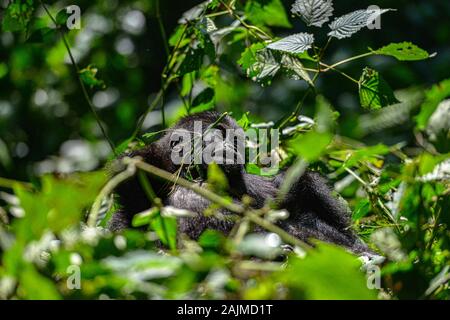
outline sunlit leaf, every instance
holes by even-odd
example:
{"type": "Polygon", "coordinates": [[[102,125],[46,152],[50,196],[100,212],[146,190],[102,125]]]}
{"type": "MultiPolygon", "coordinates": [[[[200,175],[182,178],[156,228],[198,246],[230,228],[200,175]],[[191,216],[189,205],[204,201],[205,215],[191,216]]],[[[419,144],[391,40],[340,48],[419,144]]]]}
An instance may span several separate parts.
{"type": "Polygon", "coordinates": [[[296,0],[292,6],[291,12],[294,14],[299,15],[305,22],[308,26],[314,26],[321,27],[325,23],[329,21],[329,19],[333,14],[333,4],[332,0],[296,0]]]}
{"type": "Polygon", "coordinates": [[[426,51],[413,44],[410,42],[404,42],[400,43],[393,43],[374,51],[374,53],[382,55],[392,56],[401,61],[412,61],[423,60],[429,58],[430,54],[426,51]]]}
{"type": "Polygon", "coordinates": [[[391,88],[378,72],[374,70],[369,68],[365,68],[361,77],[359,81],[359,90],[360,102],[362,107],[370,110],[374,110],[379,109],[386,106],[394,104],[399,103],[393,92],[391,88]]]}
{"type": "Polygon", "coordinates": [[[269,49],[282,51],[295,54],[301,53],[311,48],[314,41],[314,37],[312,34],[304,33],[297,33],[299,34],[294,34],[272,43],[267,46],[269,49]]]}
{"type": "Polygon", "coordinates": [[[380,15],[384,13],[393,10],[391,9],[368,9],[366,10],[358,10],[335,19],[330,25],[331,32],[328,33],[329,36],[334,37],[340,39],[351,37],[355,33],[359,31],[363,28],[368,26],[374,22],[380,15]]]}
{"type": "Polygon", "coordinates": [[[358,300],[375,299],[377,295],[377,291],[368,289],[366,277],[360,270],[360,264],[356,258],[341,248],[327,244],[320,244],[316,250],[310,251],[305,259],[292,257],[286,269],[278,273],[278,277],[289,290],[291,299],[309,299],[342,300],[347,299],[358,300]]]}

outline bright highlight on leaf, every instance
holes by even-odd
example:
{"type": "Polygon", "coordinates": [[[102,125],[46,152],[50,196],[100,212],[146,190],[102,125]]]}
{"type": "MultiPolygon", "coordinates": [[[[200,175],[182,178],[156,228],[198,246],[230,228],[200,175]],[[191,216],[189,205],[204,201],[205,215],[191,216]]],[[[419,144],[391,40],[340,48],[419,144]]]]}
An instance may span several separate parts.
{"type": "Polygon", "coordinates": [[[296,0],[292,7],[291,12],[301,17],[304,22],[309,26],[314,26],[321,27],[325,23],[329,21],[329,19],[333,14],[333,4],[332,0],[296,0]]]}
{"type": "Polygon", "coordinates": [[[359,88],[360,102],[362,107],[370,110],[374,110],[379,109],[386,106],[394,104],[399,103],[394,94],[391,88],[388,84],[380,75],[377,71],[369,68],[365,68],[361,77],[359,81],[359,88]]]}
{"type": "Polygon", "coordinates": [[[311,47],[314,42],[314,37],[312,34],[304,33],[298,33],[284,38],[268,45],[267,48],[274,50],[277,50],[295,54],[301,53],[311,48],[311,47]]]}
{"type": "Polygon", "coordinates": [[[401,61],[415,61],[422,60],[430,58],[430,54],[426,51],[413,44],[410,42],[404,42],[400,43],[392,43],[373,52],[377,54],[395,57],[397,59],[401,61]]]}
{"type": "Polygon", "coordinates": [[[340,39],[351,37],[355,33],[359,31],[363,28],[370,25],[385,12],[392,11],[392,9],[369,9],[367,10],[358,10],[335,19],[330,25],[331,32],[328,33],[329,36],[334,37],[340,39]]]}

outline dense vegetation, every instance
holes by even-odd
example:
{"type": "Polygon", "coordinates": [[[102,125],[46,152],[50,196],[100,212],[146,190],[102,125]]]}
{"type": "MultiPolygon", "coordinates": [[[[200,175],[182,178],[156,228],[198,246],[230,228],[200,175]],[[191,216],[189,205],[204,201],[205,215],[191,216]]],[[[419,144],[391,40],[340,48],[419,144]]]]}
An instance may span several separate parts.
{"type": "MultiPolygon", "coordinates": [[[[67,28],[72,13],[66,11],[67,1],[7,0],[0,2],[0,288],[0,298],[39,299],[157,298],[248,299],[449,299],[450,271],[450,159],[450,93],[449,26],[450,4],[385,0],[375,4],[387,10],[373,11],[365,1],[350,1],[212,0],[200,4],[187,1],[80,1],[81,28],[67,28]],[[252,226],[257,223],[272,231],[280,212],[268,207],[257,216],[243,204],[238,206],[235,231],[229,237],[207,230],[196,243],[176,233],[177,217],[185,213],[162,207],[156,198],[153,207],[135,217],[134,225],[146,228],[147,232],[131,230],[115,235],[103,229],[117,205],[111,190],[129,176],[137,173],[146,185],[145,166],[128,161],[117,174],[102,168],[123,151],[153,141],[159,133],[182,116],[211,109],[229,113],[244,127],[280,129],[280,147],[272,151],[293,179],[308,167],[328,177],[336,190],[350,205],[354,227],[371,248],[387,259],[378,267],[363,264],[353,255],[338,247],[319,243],[313,250],[284,235],[265,236],[252,233],[252,226]],[[287,255],[280,249],[280,238],[296,248],[287,255]],[[363,22],[373,17],[381,30],[369,30],[363,22]]],[[[211,166],[208,179],[218,199],[205,214],[211,215],[228,202],[227,183],[217,166],[211,166]]],[[[259,165],[247,165],[247,172],[269,176],[275,172],[259,165]]]]}

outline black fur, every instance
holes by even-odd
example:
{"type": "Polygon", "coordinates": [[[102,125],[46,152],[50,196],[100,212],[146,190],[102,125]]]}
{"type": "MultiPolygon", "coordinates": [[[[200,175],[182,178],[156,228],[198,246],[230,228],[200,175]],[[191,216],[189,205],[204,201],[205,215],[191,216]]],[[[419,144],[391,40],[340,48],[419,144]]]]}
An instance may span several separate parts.
{"type": "MultiPolygon", "coordinates": [[[[332,196],[331,192],[323,178],[318,174],[307,170],[293,186],[279,207],[287,210],[290,214],[289,218],[277,223],[284,229],[292,235],[304,241],[308,241],[312,238],[341,245],[358,254],[371,252],[366,245],[361,241],[350,227],[350,221],[346,206],[332,196]]],[[[210,204],[207,200],[191,191],[181,187],[171,185],[151,177],[151,184],[164,204],[192,211],[199,214],[193,218],[180,218],[179,223],[179,232],[187,235],[193,239],[197,239],[204,230],[211,229],[220,230],[226,234],[230,232],[234,223],[230,220],[213,217],[205,217],[202,213],[210,204]]],[[[278,190],[284,179],[284,172],[272,178],[263,177],[245,173],[244,166],[232,165],[223,165],[222,168],[227,176],[230,186],[230,191],[234,199],[238,202],[245,193],[254,199],[254,208],[261,208],[268,199],[275,199],[278,190]]],[[[122,208],[119,212],[115,213],[110,221],[109,228],[114,231],[130,227],[133,215],[149,208],[150,204],[136,178],[133,178],[120,186],[117,191],[122,208]]],[[[175,173],[179,168],[170,160],[170,136],[172,131],[168,131],[161,139],[139,150],[126,155],[131,157],[140,156],[147,162],[170,172],[175,173]]],[[[205,124],[203,131],[209,125],[214,123],[221,115],[215,112],[205,112],[184,118],[173,127],[173,129],[183,128],[193,132],[193,122],[199,120],[205,124]]],[[[227,129],[235,129],[239,127],[233,119],[227,116],[221,120],[217,127],[227,129]]],[[[186,174],[182,169],[181,174],[186,174]]],[[[226,210],[223,215],[227,214],[226,210]]]]}

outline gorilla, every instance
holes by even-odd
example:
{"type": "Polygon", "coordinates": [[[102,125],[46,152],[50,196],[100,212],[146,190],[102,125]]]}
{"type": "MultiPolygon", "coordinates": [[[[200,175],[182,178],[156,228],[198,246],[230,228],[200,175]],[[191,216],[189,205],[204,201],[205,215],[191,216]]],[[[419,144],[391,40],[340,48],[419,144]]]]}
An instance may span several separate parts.
{"type": "MultiPolygon", "coordinates": [[[[276,204],[277,208],[286,210],[289,214],[288,218],[276,222],[277,225],[293,236],[307,243],[315,239],[339,245],[356,254],[369,256],[373,253],[359,238],[352,229],[348,210],[345,204],[333,196],[325,180],[318,173],[306,170],[292,185],[281,199],[278,195],[287,172],[280,172],[276,176],[268,177],[250,174],[245,171],[245,150],[239,149],[235,141],[242,139],[244,131],[232,117],[215,112],[208,111],[185,117],[165,132],[160,139],[142,148],[123,155],[120,157],[140,157],[146,162],[169,172],[191,180],[201,186],[205,186],[208,164],[204,163],[197,165],[193,164],[192,142],[196,133],[202,138],[199,144],[206,150],[213,145],[212,160],[222,160],[216,156],[226,153],[231,156],[232,162],[229,157],[219,165],[228,180],[230,196],[237,202],[241,201],[243,196],[247,195],[253,200],[251,206],[256,209],[261,208],[270,201],[276,204]],[[173,159],[179,157],[181,150],[188,150],[187,155],[188,161],[178,163],[173,159]],[[213,138],[222,133],[228,137],[218,142],[213,138]],[[227,132],[239,132],[235,137],[229,138],[227,132]],[[187,139],[180,139],[187,135],[187,139]]],[[[178,223],[179,232],[195,240],[207,229],[217,230],[227,234],[233,229],[234,222],[226,217],[232,213],[220,208],[221,215],[207,216],[202,213],[212,204],[208,200],[188,189],[148,176],[149,180],[156,194],[162,201],[163,205],[189,210],[197,216],[179,218],[178,223]]],[[[122,209],[114,213],[107,227],[114,232],[131,227],[131,222],[134,215],[150,208],[151,204],[137,178],[133,177],[119,186],[116,191],[122,209]]],[[[255,232],[265,232],[260,228],[256,227],[255,232]]]]}

